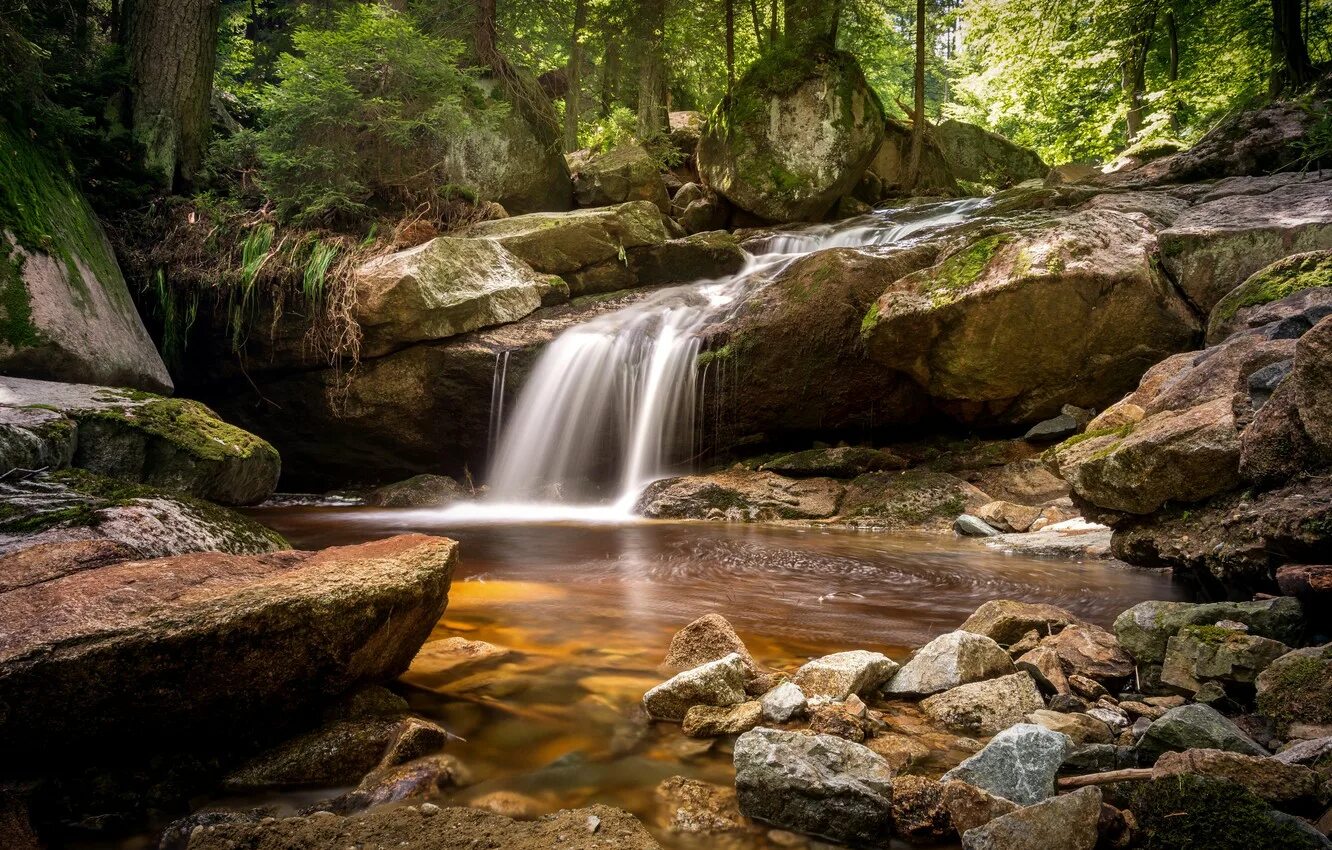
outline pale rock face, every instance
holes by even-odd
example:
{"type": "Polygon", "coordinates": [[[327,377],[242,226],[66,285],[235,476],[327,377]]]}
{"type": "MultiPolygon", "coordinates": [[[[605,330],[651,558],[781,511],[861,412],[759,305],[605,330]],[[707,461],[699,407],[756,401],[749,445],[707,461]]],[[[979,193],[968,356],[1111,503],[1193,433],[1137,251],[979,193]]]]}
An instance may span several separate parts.
{"type": "Polygon", "coordinates": [[[747,669],[744,658],[737,653],[732,653],[723,658],[680,673],[648,691],[643,698],[643,705],[650,717],[665,720],[683,720],[690,708],[696,705],[717,706],[732,706],[745,701],[744,685],[747,669]]]}
{"type": "Polygon", "coordinates": [[[1072,740],[1066,735],[1036,724],[1020,723],[1000,732],[979,752],[945,774],[944,780],[960,780],[1022,805],[1031,805],[1055,794],[1054,782],[1057,771],[1072,749],[1072,740]]]}
{"type": "Polygon", "coordinates": [[[937,637],[919,650],[897,673],[884,689],[889,693],[906,694],[934,694],[968,683],[999,677],[1015,672],[1014,664],[1008,654],[994,641],[984,636],[962,631],[955,631],[937,637]]]}
{"type": "Polygon", "coordinates": [[[861,650],[831,654],[809,662],[796,671],[794,682],[805,694],[825,696],[842,701],[853,694],[865,694],[874,692],[898,670],[898,664],[882,654],[861,650]]]}
{"type": "Polygon", "coordinates": [[[785,723],[807,711],[807,700],[800,687],[792,682],[784,682],[764,695],[761,700],[763,721],[775,723],[785,723]]]}
{"type": "Polygon", "coordinates": [[[995,734],[1022,720],[1027,713],[1044,708],[1045,704],[1034,679],[1027,672],[1018,672],[999,678],[962,685],[925,699],[921,704],[922,711],[933,720],[957,731],[980,735],[995,734]]]}

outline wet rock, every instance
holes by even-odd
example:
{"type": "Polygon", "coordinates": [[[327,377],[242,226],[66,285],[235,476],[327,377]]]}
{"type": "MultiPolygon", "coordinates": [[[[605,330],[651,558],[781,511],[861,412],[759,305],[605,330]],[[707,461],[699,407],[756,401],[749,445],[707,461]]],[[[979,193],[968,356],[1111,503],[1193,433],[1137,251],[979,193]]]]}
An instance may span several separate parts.
{"type": "Polygon", "coordinates": [[[1013,661],[999,645],[989,638],[966,631],[954,631],[937,637],[918,650],[907,663],[903,665],[885,687],[886,692],[896,694],[929,695],[945,691],[963,684],[995,678],[1015,672],[1013,661]]]}
{"type": "Polygon", "coordinates": [[[634,506],[635,513],[651,518],[697,519],[708,518],[715,511],[731,521],[759,521],[779,519],[812,519],[829,517],[836,513],[843,490],[841,485],[828,478],[790,479],[772,473],[733,469],[722,473],[661,479],[647,486],[634,506]]]}
{"type": "Polygon", "coordinates": [[[1285,808],[1307,806],[1316,798],[1319,781],[1318,775],[1306,767],[1286,764],[1274,758],[1257,757],[1214,749],[1192,749],[1184,752],[1168,752],[1161,755],[1153,767],[1152,779],[1191,774],[1221,779],[1239,784],[1274,806],[1285,808]]]}
{"type": "Polygon", "coordinates": [[[944,801],[944,783],[918,776],[901,776],[894,779],[892,793],[892,820],[894,836],[915,844],[937,844],[951,836],[953,832],[953,826],[949,811],[944,801]]]}
{"type": "Polygon", "coordinates": [[[965,631],[987,636],[1001,645],[1009,645],[1021,639],[1026,632],[1035,629],[1043,636],[1055,634],[1070,624],[1083,622],[1065,609],[1043,603],[1028,603],[1007,599],[988,601],[979,607],[959,628],[965,631]]]}
{"type": "Polygon", "coordinates": [[[125,482],[137,482],[229,505],[244,505],[259,502],[274,493],[281,464],[276,449],[257,436],[225,422],[200,402],[159,396],[148,393],[82,384],[65,384],[5,377],[0,379],[0,406],[26,407],[37,405],[56,410],[77,424],[76,447],[70,465],[125,482]]]}
{"type": "Polygon", "coordinates": [[[909,465],[909,461],[886,450],[857,447],[842,446],[823,449],[814,449],[782,455],[764,463],[759,470],[773,472],[790,477],[810,477],[825,476],[835,478],[853,478],[868,472],[905,469],[909,465]]]}
{"type": "Polygon", "coordinates": [[[998,818],[963,834],[963,847],[967,850],[1022,850],[1039,847],[1043,850],[1091,850],[1096,846],[1102,801],[1101,790],[1095,787],[1086,787],[1065,795],[1055,797],[998,818]]]}
{"type": "Polygon", "coordinates": [[[1021,805],[1031,805],[1055,794],[1054,782],[1057,771],[1072,749],[1072,743],[1066,735],[1035,724],[1020,723],[1002,730],[979,752],[945,774],[944,781],[957,780],[968,783],[1021,805]]]}
{"type": "Polygon", "coordinates": [[[865,743],[867,747],[885,759],[895,771],[901,771],[912,764],[929,756],[932,750],[912,736],[890,732],[878,732],[865,743]]]}
{"type": "Polygon", "coordinates": [[[1103,721],[1084,713],[1065,713],[1049,710],[1037,710],[1027,715],[1027,721],[1051,730],[1067,735],[1075,747],[1089,744],[1110,744],[1112,739],[1110,727],[1103,721]]]}
{"type": "Polygon", "coordinates": [[[518,819],[532,819],[537,815],[542,807],[541,803],[534,798],[517,792],[500,790],[488,793],[470,800],[470,806],[488,810],[503,816],[518,819]]]}
{"type": "Polygon", "coordinates": [[[761,703],[763,720],[772,723],[785,723],[805,713],[807,706],[807,700],[802,690],[794,682],[784,682],[762,696],[761,703]]]}
{"type": "Polygon", "coordinates": [[[142,557],[139,551],[120,541],[101,539],[92,539],[38,544],[0,557],[0,593],[48,581],[77,572],[104,567],[142,557]]]}
{"type": "Polygon", "coordinates": [[[1034,679],[1028,673],[1019,672],[995,679],[962,685],[928,698],[921,703],[922,710],[934,721],[952,729],[980,735],[994,734],[1019,722],[1027,713],[1046,707],[1034,679]]]}
{"type": "Polygon", "coordinates": [[[963,536],[974,537],[992,537],[1001,533],[997,530],[979,518],[968,514],[961,514],[954,521],[954,530],[963,536]]]}
{"type": "Polygon", "coordinates": [[[575,200],[580,207],[602,207],[632,201],[650,201],[664,211],[669,211],[670,201],[656,160],[638,143],[632,140],[623,142],[607,151],[590,155],[571,169],[575,200]]]}
{"type": "Polygon", "coordinates": [[[425,643],[413,658],[410,668],[404,676],[408,681],[427,685],[434,684],[443,679],[453,679],[481,668],[495,664],[514,655],[513,650],[483,641],[475,641],[457,636],[425,643]]]}
{"type": "Polygon", "coordinates": [[[912,470],[905,472],[870,473],[857,477],[849,483],[841,507],[843,518],[860,524],[881,527],[943,532],[952,530],[957,515],[976,510],[990,500],[988,496],[958,477],[945,473],[912,470]]]}
{"type": "Polygon", "coordinates": [[[1042,522],[1039,518],[1028,533],[1000,535],[985,542],[988,547],[1012,554],[1079,560],[1107,559],[1111,557],[1112,533],[1108,527],[1084,521],[1079,517],[1043,526],[1037,531],[1036,526],[1042,522]]]}
{"type": "Polygon", "coordinates": [[[1076,418],[1069,414],[1062,413],[1054,417],[1042,421],[1034,425],[1024,434],[1023,438],[1028,441],[1040,443],[1050,443],[1062,441],[1078,433],[1082,427],[1076,418]]]}
{"type": "Polygon", "coordinates": [[[837,704],[825,704],[814,707],[810,712],[810,730],[814,733],[838,737],[857,743],[863,743],[867,736],[866,725],[864,721],[845,707],[837,704]]]}
{"type": "Polygon", "coordinates": [[[1114,635],[1096,626],[1076,624],[1069,626],[1053,636],[1042,641],[1042,645],[1053,649],[1060,658],[1066,672],[1108,682],[1122,681],[1133,673],[1133,660],[1120,646],[1114,635]]]}
{"type": "MultiPolygon", "coordinates": [[[[1044,693],[1055,695],[1070,695],[1070,684],[1063,668],[1063,664],[1057,652],[1050,646],[1038,646],[1018,657],[1015,663],[1016,668],[1030,674],[1044,693]]],[[[1051,707],[1055,707],[1052,700],[1051,707]]]]}
{"type": "Polygon", "coordinates": [[[799,734],[760,727],[744,734],[736,741],[734,759],[739,806],[742,814],[791,830],[827,837],[843,843],[874,842],[885,839],[891,830],[892,770],[886,761],[865,747],[833,736],[799,734]]]}
{"type": "Polygon", "coordinates": [[[986,504],[977,510],[976,516],[989,525],[1005,533],[1020,533],[1028,531],[1041,513],[1039,508],[1002,501],[995,501],[986,504]]]}
{"type": "Polygon", "coordinates": [[[674,776],[662,781],[655,790],[655,795],[660,806],[667,830],[676,834],[705,835],[747,831],[751,828],[740,813],[734,789],[680,776],[674,776]]]}
{"type": "Polygon", "coordinates": [[[317,804],[302,812],[304,814],[327,812],[343,815],[366,811],[379,806],[435,796],[440,790],[468,784],[471,777],[461,762],[449,755],[434,755],[398,765],[383,765],[363,778],[351,792],[317,804]]]}
{"type": "Polygon", "coordinates": [[[58,469],[70,466],[74,457],[77,435],[77,423],[59,411],[17,406],[0,406],[0,470],[17,470],[58,469]]]}
{"type": "Polygon", "coordinates": [[[196,744],[199,736],[221,738],[306,711],[361,684],[392,677],[403,671],[444,610],[456,556],[454,541],[422,535],[403,535],[370,543],[324,550],[239,556],[211,553],[115,564],[6,592],[0,602],[0,701],[8,707],[0,722],[0,743],[16,764],[47,758],[52,741],[68,748],[114,738],[117,745],[151,750],[179,739],[196,744]]]}
{"type": "Polygon", "coordinates": [[[1294,650],[1274,660],[1256,679],[1258,709],[1278,722],[1281,728],[1297,725],[1320,726],[1332,726],[1332,644],[1294,650]]]}
{"type": "Polygon", "coordinates": [[[441,507],[468,498],[472,495],[455,480],[446,476],[423,474],[392,484],[377,488],[369,493],[366,498],[367,504],[383,507],[441,507]]]}
{"type": "Polygon", "coordinates": [[[761,704],[757,701],[750,701],[731,706],[693,705],[685,714],[682,725],[683,732],[688,736],[702,738],[741,734],[759,725],[763,718],[761,704]]]}
{"type": "Polygon", "coordinates": [[[826,696],[838,700],[844,700],[852,694],[870,694],[879,688],[897,672],[898,664],[880,653],[861,650],[855,650],[828,655],[806,663],[795,672],[794,683],[808,696],[826,696]]]}
{"type": "Polygon", "coordinates": [[[723,658],[680,673],[648,691],[643,698],[643,704],[649,715],[656,719],[682,721],[690,708],[696,705],[719,706],[736,705],[745,701],[744,683],[747,671],[744,658],[737,653],[731,653],[723,658]]]}
{"type": "Polygon", "coordinates": [[[711,661],[719,660],[733,653],[740,655],[751,669],[751,675],[756,666],[749,652],[727,619],[718,613],[710,613],[693,621],[674,634],[662,665],[669,671],[676,672],[692,669],[711,661]]]}
{"type": "Polygon", "coordinates": [[[332,847],[365,846],[397,846],[405,842],[432,850],[472,850],[480,840],[486,846],[511,850],[544,850],[557,845],[564,850],[661,850],[645,828],[627,812],[602,805],[573,810],[565,810],[531,821],[518,821],[478,808],[433,807],[429,812],[424,805],[396,807],[348,817],[315,814],[297,818],[275,819],[253,824],[222,824],[197,830],[190,838],[187,850],[234,850],[241,845],[252,850],[327,850],[332,847]]]}
{"type": "Polygon", "coordinates": [[[1187,625],[1213,625],[1222,620],[1232,620],[1247,626],[1249,633],[1291,644],[1299,642],[1304,626],[1303,608],[1297,600],[1283,597],[1251,602],[1223,602],[1195,604],[1182,602],[1150,601],[1139,603],[1117,616],[1113,629],[1120,644],[1139,664],[1159,663],[1165,660],[1169,639],[1187,625]]]}
{"type": "Polygon", "coordinates": [[[1136,747],[1142,761],[1152,763],[1162,752],[1195,749],[1216,749],[1256,756],[1267,756],[1267,752],[1239,729],[1235,724],[1207,705],[1189,704],[1171,710],[1153,722],[1136,747]]]}
{"type": "Polygon", "coordinates": [[[1215,625],[1211,626],[1186,626],[1169,639],[1160,678],[1163,683],[1192,692],[1200,691],[1204,682],[1215,681],[1223,685],[1230,683],[1252,683],[1263,669],[1290,649],[1282,642],[1215,625]]]}

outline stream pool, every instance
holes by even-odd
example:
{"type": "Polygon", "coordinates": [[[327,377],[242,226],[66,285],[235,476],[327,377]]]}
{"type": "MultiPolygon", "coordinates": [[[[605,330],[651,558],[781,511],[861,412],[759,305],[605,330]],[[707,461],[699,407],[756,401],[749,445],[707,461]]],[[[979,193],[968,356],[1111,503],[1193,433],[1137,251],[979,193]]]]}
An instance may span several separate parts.
{"type": "MultiPolygon", "coordinates": [[[[960,624],[982,602],[1003,597],[1054,603],[1107,627],[1119,612],[1142,600],[1186,598],[1166,572],[1137,569],[1116,563],[1045,560],[1000,554],[972,541],[827,528],[667,522],[514,524],[496,522],[461,524],[434,511],[289,507],[253,511],[302,549],[347,544],[410,531],[447,535],[461,541],[461,559],[447,610],[433,637],[461,636],[510,648],[515,653],[491,666],[454,676],[414,669],[398,687],[415,709],[465,739],[449,747],[471,773],[472,784],[439,802],[487,803],[531,815],[597,802],[619,806],[636,813],[668,848],[751,848],[823,846],[794,836],[760,829],[723,838],[671,835],[653,790],[664,778],[681,774],[729,786],[733,778],[727,744],[693,741],[671,724],[647,724],[635,712],[642,692],[663,679],[656,669],[675,630],[705,613],[718,612],[729,618],[759,662],[789,671],[813,656],[854,648],[878,650],[900,660],[913,648],[960,624]]],[[[923,725],[909,705],[888,708],[889,724],[907,735],[923,725]]],[[[946,747],[923,761],[923,773],[939,772],[966,755],[946,747]]]]}

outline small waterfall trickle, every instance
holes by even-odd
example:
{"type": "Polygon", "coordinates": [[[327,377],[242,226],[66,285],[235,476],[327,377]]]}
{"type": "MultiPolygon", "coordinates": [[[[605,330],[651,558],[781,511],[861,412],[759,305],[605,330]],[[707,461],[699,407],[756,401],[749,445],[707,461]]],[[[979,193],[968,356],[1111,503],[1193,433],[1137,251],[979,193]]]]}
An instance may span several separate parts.
{"type": "MultiPolygon", "coordinates": [[[[838,247],[871,247],[905,240],[921,232],[956,224],[986,202],[978,198],[929,205],[893,215],[878,213],[835,224],[810,226],[770,236],[735,275],[655,291],[640,301],[567,330],[541,353],[509,413],[504,407],[509,352],[498,352],[492,384],[490,432],[491,459],[488,504],[459,505],[448,512],[461,518],[538,519],[567,518],[625,519],[645,484],[674,471],[694,456],[702,375],[698,365],[702,331],[740,308],[746,294],[760,289],[794,261],[816,251],[838,247]]],[[[733,380],[715,360],[717,382],[733,380]]]]}

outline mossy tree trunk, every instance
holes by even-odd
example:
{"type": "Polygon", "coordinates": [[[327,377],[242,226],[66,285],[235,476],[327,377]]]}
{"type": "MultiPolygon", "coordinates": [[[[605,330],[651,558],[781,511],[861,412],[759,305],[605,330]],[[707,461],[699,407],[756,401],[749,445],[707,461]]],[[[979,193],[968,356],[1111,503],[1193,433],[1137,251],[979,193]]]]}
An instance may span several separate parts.
{"type": "Polygon", "coordinates": [[[638,105],[638,129],[640,138],[648,138],[667,129],[668,123],[666,100],[667,87],[664,54],[664,41],[666,10],[666,0],[639,0],[639,25],[641,29],[641,50],[638,105]]]}
{"type": "Polygon", "coordinates": [[[125,4],[126,50],[130,73],[131,118],[134,136],[143,146],[147,168],[161,175],[170,188],[192,181],[203,158],[209,136],[212,85],[218,42],[220,0],[134,0],[125,4]]]}

